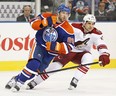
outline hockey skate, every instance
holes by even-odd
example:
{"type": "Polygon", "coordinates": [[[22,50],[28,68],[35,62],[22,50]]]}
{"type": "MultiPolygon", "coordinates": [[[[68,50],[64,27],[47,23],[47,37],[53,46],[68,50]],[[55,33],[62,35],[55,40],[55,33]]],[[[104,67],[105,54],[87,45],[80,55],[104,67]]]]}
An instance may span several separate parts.
{"type": "Polygon", "coordinates": [[[26,88],[27,90],[32,89],[38,84],[33,80],[32,81],[28,83],[26,88]]]}
{"type": "Polygon", "coordinates": [[[78,80],[74,77],[73,77],[70,83],[70,85],[68,89],[71,90],[72,90],[77,87],[78,80]]]}
{"type": "Polygon", "coordinates": [[[20,89],[23,84],[21,84],[21,83],[17,81],[13,87],[11,89],[12,92],[16,92],[20,90],[20,89]]]}
{"type": "Polygon", "coordinates": [[[5,87],[6,89],[10,89],[14,86],[16,82],[15,77],[17,76],[13,76],[6,85],[5,87]]]}

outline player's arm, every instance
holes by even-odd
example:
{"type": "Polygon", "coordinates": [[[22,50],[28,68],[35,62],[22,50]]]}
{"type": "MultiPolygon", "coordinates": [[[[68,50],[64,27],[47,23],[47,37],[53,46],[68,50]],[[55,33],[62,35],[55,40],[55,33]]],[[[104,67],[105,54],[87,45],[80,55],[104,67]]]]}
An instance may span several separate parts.
{"type": "Polygon", "coordinates": [[[48,50],[50,52],[58,54],[66,54],[70,52],[74,47],[74,34],[67,36],[63,38],[63,42],[46,42],[46,50],[48,50]]]}
{"type": "Polygon", "coordinates": [[[62,43],[56,42],[46,42],[46,50],[48,50],[50,52],[58,54],[67,54],[68,53],[73,49],[74,45],[70,43],[71,44],[63,42],[62,43]]]}
{"type": "Polygon", "coordinates": [[[47,14],[43,13],[45,14],[41,14],[34,18],[30,21],[31,25],[34,30],[39,30],[47,26],[51,26],[52,24],[56,24],[57,17],[56,16],[49,13],[50,14],[46,13],[47,14]]]}
{"type": "MultiPolygon", "coordinates": [[[[65,34],[62,39],[62,40],[59,41],[61,42],[47,42],[46,45],[46,49],[50,52],[61,54],[66,54],[70,52],[73,48],[74,46],[74,42],[75,36],[74,35],[74,31],[71,25],[66,21],[65,24],[63,23],[64,24],[63,27],[64,28],[66,32],[64,32],[65,34]]],[[[61,35],[60,33],[59,36],[61,35]]]]}
{"type": "Polygon", "coordinates": [[[98,35],[97,37],[96,35],[96,39],[94,43],[95,44],[98,51],[100,55],[99,57],[99,61],[102,61],[101,67],[102,65],[103,67],[108,64],[110,63],[110,54],[108,50],[108,48],[106,44],[103,39],[103,36],[102,35],[98,35]]]}

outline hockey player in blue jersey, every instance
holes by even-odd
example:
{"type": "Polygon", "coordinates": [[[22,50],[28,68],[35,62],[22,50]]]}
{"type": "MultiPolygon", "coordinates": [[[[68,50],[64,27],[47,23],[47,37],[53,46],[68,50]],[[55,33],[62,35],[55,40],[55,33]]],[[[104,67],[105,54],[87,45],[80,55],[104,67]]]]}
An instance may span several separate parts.
{"type": "Polygon", "coordinates": [[[54,58],[56,56],[59,54],[66,54],[70,52],[74,46],[73,47],[74,39],[74,32],[72,27],[67,21],[70,14],[70,9],[66,6],[63,4],[62,4],[58,7],[57,12],[57,14],[56,15],[49,13],[44,13],[39,15],[35,18],[30,21],[31,25],[34,30],[37,30],[36,37],[35,35],[36,41],[36,43],[31,50],[30,58],[29,58],[28,62],[22,71],[18,75],[13,77],[6,85],[5,88],[10,89],[13,91],[19,91],[21,87],[26,81],[31,79],[32,78],[40,72],[47,68],[50,63],[54,58]]]}

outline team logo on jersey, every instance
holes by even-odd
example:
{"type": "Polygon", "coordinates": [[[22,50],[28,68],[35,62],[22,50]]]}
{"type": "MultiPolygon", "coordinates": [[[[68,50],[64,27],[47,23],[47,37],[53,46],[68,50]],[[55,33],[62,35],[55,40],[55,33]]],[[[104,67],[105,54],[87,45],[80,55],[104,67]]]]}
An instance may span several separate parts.
{"type": "Polygon", "coordinates": [[[44,30],[43,35],[43,39],[45,42],[49,42],[56,41],[58,37],[58,34],[56,30],[52,27],[48,27],[44,30]]]}

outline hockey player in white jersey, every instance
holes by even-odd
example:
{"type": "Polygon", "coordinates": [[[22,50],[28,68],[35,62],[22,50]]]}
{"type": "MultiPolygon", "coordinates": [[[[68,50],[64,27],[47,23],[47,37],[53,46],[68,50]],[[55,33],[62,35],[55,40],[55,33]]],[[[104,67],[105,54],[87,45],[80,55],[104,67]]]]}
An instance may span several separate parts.
{"type": "MultiPolygon", "coordinates": [[[[110,52],[109,54],[107,46],[103,39],[103,35],[101,31],[94,27],[96,20],[95,16],[91,14],[87,14],[83,19],[83,23],[72,23],[73,28],[74,26],[75,32],[75,49],[74,47],[73,51],[66,55],[60,55],[55,58],[52,64],[50,64],[48,68],[44,71],[50,71],[59,69],[66,65],[70,61],[76,64],[83,64],[92,63],[93,61],[93,57],[91,51],[94,45],[98,51],[99,55],[99,61],[103,62],[99,65],[102,66],[104,66],[103,67],[110,63],[110,52]],[[78,46],[80,42],[80,44],[82,43],[82,45],[78,46]],[[83,44],[83,42],[84,42],[86,43],[83,44]]],[[[78,67],[74,74],[74,75],[70,83],[70,87],[67,89],[71,90],[77,87],[77,84],[80,79],[88,72],[90,66],[81,66],[83,67],[78,67]]],[[[37,85],[46,80],[49,76],[53,74],[54,73],[49,73],[51,74],[45,74],[39,75],[33,80],[27,84],[27,89],[32,89],[37,85]]]]}

